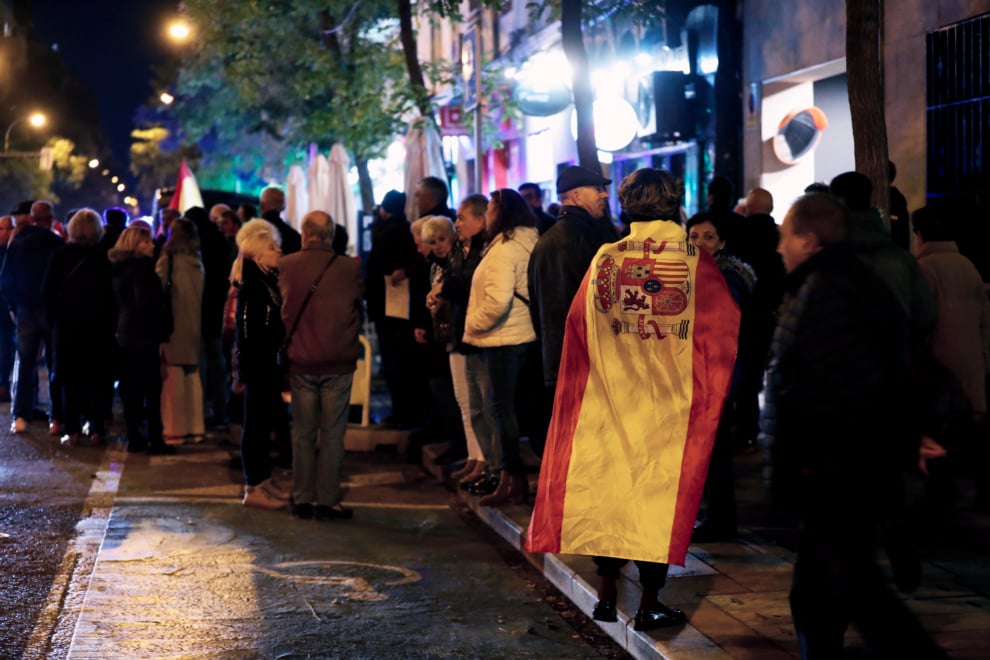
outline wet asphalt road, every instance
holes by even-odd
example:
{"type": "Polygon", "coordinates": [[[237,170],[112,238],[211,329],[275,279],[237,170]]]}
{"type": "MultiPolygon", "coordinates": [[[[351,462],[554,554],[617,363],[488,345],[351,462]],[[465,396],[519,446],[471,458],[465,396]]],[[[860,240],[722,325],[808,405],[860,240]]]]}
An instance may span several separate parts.
{"type": "Polygon", "coordinates": [[[232,447],[219,445],[225,437],[213,437],[203,445],[182,447],[175,457],[130,456],[116,448],[59,448],[38,422],[29,435],[0,434],[0,532],[8,536],[0,538],[0,658],[357,658],[506,657],[567,658],[620,656],[597,641],[589,645],[571,623],[575,613],[562,611],[537,572],[509,557],[487,528],[471,519],[448,491],[395,453],[348,454],[345,501],[357,511],[353,521],[296,521],[285,511],[248,510],[240,505],[240,474],[230,462],[232,447]]]}

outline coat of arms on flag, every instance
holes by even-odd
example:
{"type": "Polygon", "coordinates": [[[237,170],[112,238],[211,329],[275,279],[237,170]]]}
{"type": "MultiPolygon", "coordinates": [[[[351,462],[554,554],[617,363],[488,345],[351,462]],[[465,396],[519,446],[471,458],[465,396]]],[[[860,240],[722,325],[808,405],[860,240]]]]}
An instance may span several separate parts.
{"type": "Polygon", "coordinates": [[[621,316],[631,315],[635,318],[614,318],[610,325],[614,333],[637,332],[644,340],[653,337],[660,339],[670,335],[687,340],[689,321],[661,323],[651,316],[679,316],[687,309],[691,288],[689,267],[683,260],[669,258],[673,252],[694,256],[696,248],[685,242],[656,241],[649,237],[644,241],[623,240],[614,247],[619,253],[628,252],[642,253],[641,257],[626,255],[621,256],[621,266],[611,254],[603,254],[593,266],[596,310],[601,313],[608,313],[617,305],[621,316]]]}

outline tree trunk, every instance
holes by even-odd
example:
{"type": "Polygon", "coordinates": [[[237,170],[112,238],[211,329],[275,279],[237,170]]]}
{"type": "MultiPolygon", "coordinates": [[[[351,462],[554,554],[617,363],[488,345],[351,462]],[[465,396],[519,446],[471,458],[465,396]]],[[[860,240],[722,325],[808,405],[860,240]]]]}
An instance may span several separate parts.
{"type": "Polygon", "coordinates": [[[854,141],[855,165],[857,171],[869,177],[873,185],[873,206],[880,209],[888,226],[889,189],[888,172],[888,150],[885,120],[882,54],[882,0],[846,0],[847,36],[846,47],[848,92],[854,141]]]}
{"type": "Polygon", "coordinates": [[[418,59],[416,42],[412,24],[412,17],[411,0],[398,0],[398,13],[400,24],[400,38],[416,106],[423,117],[432,117],[433,111],[421,65],[418,59]]]}
{"type": "Polygon", "coordinates": [[[373,184],[368,167],[368,160],[355,154],[355,164],[359,178],[359,186],[362,208],[364,212],[370,213],[375,204],[373,188],[373,184]]]}
{"type": "Polygon", "coordinates": [[[719,4],[717,47],[719,62],[715,77],[714,100],[715,130],[715,161],[713,165],[714,172],[730,179],[741,197],[745,192],[741,175],[742,129],[743,122],[741,93],[742,25],[737,16],[737,0],[725,0],[719,4]]]}
{"type": "Polygon", "coordinates": [[[572,85],[577,126],[577,145],[579,165],[594,172],[600,172],[601,166],[598,157],[593,116],[593,91],[591,85],[587,54],[584,46],[581,22],[582,14],[582,0],[561,0],[561,30],[562,46],[572,70],[572,85]]]}

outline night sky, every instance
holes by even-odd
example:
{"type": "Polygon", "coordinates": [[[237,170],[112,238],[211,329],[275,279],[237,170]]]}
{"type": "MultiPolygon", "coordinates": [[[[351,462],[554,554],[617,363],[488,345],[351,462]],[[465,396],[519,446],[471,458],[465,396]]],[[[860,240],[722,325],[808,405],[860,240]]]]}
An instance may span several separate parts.
{"type": "Polygon", "coordinates": [[[174,13],[178,3],[174,0],[91,0],[87,2],[71,2],[64,0],[34,0],[33,5],[35,37],[40,41],[57,44],[66,65],[81,82],[92,89],[99,99],[101,122],[120,168],[127,165],[134,111],[151,97],[152,65],[168,57],[171,46],[166,39],[163,26],[174,13]]]}

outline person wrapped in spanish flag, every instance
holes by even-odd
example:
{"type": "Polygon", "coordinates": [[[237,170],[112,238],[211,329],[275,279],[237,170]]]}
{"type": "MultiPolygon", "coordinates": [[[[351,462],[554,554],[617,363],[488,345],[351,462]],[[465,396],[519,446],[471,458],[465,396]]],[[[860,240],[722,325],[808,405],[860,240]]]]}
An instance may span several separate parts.
{"type": "Polygon", "coordinates": [[[678,224],[680,193],[676,180],[665,170],[644,167],[623,179],[617,192],[624,213],[632,222],[628,237],[600,247],[569,309],[553,410],[526,547],[528,551],[593,555],[601,581],[593,618],[616,622],[616,583],[621,567],[632,558],[639,568],[643,594],[634,622],[637,631],[685,622],[684,612],[664,606],[658,599],[670,563],[683,565],[698,509],[718,422],[728,391],[737,347],[739,311],[712,256],[688,243],[684,229],[678,224]]]}

